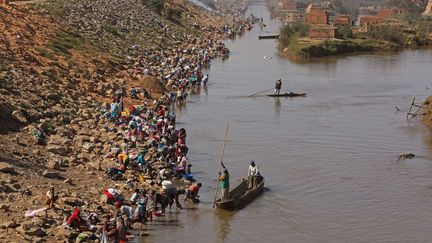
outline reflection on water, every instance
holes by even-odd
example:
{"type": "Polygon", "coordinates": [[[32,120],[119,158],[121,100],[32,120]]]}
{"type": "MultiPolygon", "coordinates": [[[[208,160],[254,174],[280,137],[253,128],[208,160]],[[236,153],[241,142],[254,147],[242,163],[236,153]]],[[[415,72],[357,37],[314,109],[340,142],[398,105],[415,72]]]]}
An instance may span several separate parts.
{"type": "Polygon", "coordinates": [[[222,210],[217,209],[217,210],[214,211],[216,216],[217,217],[219,221],[218,234],[218,242],[223,242],[227,239],[230,232],[230,222],[233,217],[235,214],[235,212],[222,210]]]}
{"type": "Polygon", "coordinates": [[[274,100],[274,108],[276,117],[280,117],[281,106],[281,102],[279,97],[275,97],[274,100]]]}

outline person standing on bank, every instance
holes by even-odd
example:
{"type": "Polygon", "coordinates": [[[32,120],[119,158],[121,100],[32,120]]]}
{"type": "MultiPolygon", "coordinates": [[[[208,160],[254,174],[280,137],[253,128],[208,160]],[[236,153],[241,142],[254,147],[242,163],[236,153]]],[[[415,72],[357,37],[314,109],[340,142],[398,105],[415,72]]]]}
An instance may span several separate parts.
{"type": "Polygon", "coordinates": [[[219,178],[221,190],[221,201],[223,202],[228,201],[230,200],[229,191],[229,173],[221,160],[221,165],[223,168],[223,176],[219,171],[219,178]]]}
{"type": "Polygon", "coordinates": [[[278,95],[280,94],[280,92],[282,84],[281,78],[280,80],[279,78],[276,82],[275,87],[275,93],[273,94],[278,95]]]}

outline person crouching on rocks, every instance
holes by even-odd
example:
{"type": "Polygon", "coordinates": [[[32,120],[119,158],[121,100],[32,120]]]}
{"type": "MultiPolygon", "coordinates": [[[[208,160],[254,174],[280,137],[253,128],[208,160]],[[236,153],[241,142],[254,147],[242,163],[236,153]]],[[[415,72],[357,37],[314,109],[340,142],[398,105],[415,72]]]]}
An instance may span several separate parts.
{"type": "Polygon", "coordinates": [[[68,219],[66,223],[67,226],[71,228],[78,229],[82,226],[86,225],[85,224],[85,220],[80,216],[81,211],[77,208],[75,208],[72,213],[70,217],[68,219]]]}

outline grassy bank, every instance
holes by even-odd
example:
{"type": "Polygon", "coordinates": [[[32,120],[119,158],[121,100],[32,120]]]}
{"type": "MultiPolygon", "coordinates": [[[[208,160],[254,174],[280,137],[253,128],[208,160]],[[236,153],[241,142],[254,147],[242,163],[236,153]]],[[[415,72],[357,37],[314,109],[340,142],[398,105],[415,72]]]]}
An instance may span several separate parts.
{"type": "Polygon", "coordinates": [[[280,53],[284,56],[288,57],[295,60],[304,60],[310,58],[327,56],[355,52],[373,51],[380,50],[394,50],[398,49],[398,46],[385,41],[354,39],[345,40],[339,39],[313,40],[306,38],[299,38],[296,36],[294,36],[291,43],[285,47],[280,45],[280,53]]]}
{"type": "Polygon", "coordinates": [[[395,26],[387,25],[374,26],[366,32],[359,31],[359,27],[354,28],[357,33],[353,33],[353,29],[348,26],[338,27],[338,34],[337,38],[318,40],[308,38],[309,34],[310,25],[304,23],[300,23],[283,26],[280,31],[279,45],[279,49],[282,55],[297,60],[302,60],[315,57],[320,57],[355,52],[386,50],[396,50],[400,48],[416,48],[432,44],[432,22],[426,21],[416,21],[406,25],[402,25],[397,28],[395,26]]]}

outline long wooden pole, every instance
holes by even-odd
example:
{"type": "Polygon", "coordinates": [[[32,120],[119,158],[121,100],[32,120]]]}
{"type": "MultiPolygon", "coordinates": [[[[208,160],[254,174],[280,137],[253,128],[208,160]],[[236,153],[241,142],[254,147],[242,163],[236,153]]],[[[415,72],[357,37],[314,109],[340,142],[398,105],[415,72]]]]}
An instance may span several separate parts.
{"type": "Polygon", "coordinates": [[[272,89],[274,88],[270,89],[258,92],[253,94],[247,97],[252,97],[258,94],[272,90],[274,90],[272,89]]]}
{"type": "MultiPolygon", "coordinates": [[[[229,120],[227,120],[226,128],[224,138],[223,145],[222,145],[220,161],[219,168],[219,174],[221,173],[222,165],[224,155],[224,151],[227,137],[229,122],[229,120]]],[[[218,187],[219,181],[219,176],[216,181],[216,190],[214,199],[213,208],[215,207],[217,198],[218,191],[219,185],[218,187]]]]}

